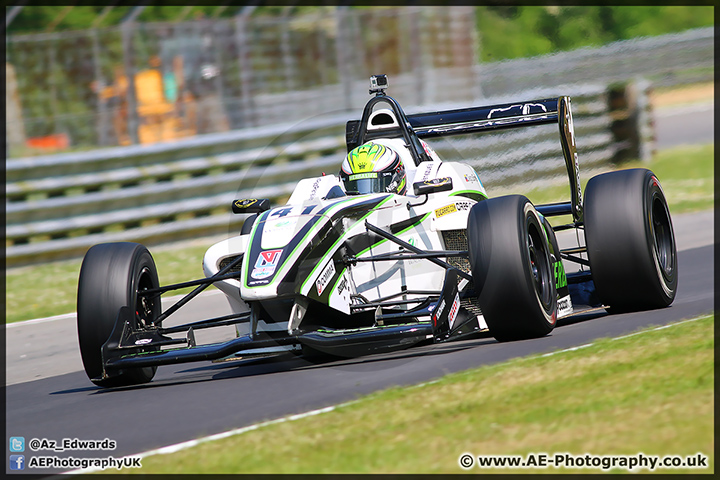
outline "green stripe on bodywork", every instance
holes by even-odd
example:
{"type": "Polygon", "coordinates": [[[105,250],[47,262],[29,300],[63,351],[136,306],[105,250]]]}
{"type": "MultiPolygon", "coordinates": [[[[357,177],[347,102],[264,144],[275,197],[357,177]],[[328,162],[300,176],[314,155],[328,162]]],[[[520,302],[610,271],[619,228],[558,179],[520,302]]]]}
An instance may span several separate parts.
{"type": "Polygon", "coordinates": [[[340,272],[337,279],[332,287],[329,291],[328,299],[328,303],[329,305],[330,298],[333,292],[334,292],[343,276],[347,268],[343,268],[340,272]]]}
{"type": "Polygon", "coordinates": [[[549,221],[547,225],[546,224],[545,218],[539,211],[535,210],[541,222],[542,230],[544,234],[549,246],[552,248],[552,244],[549,235],[548,231],[549,221]]]}
{"type": "Polygon", "coordinates": [[[564,288],[568,284],[564,268],[562,261],[557,261],[554,266],[554,270],[556,283],[556,289],[564,288]]]}
{"type": "MultiPolygon", "coordinates": [[[[344,240],[344,235],[341,235],[330,247],[325,255],[319,259],[317,263],[301,286],[300,289],[301,293],[305,289],[307,282],[312,278],[316,271],[320,266],[325,264],[329,254],[331,256],[333,251],[339,242],[344,240]]],[[[358,223],[362,221],[375,211],[378,208],[392,198],[392,195],[389,196],[383,200],[377,205],[354,223],[353,225],[349,227],[346,231],[352,230],[358,223]]]]}
{"type": "MultiPolygon", "coordinates": [[[[431,212],[428,212],[421,218],[416,222],[395,234],[395,236],[398,236],[417,226],[427,219],[431,212]]],[[[373,248],[383,244],[383,243],[388,241],[387,239],[383,238],[381,241],[363,250],[356,255],[356,257],[360,257],[360,256],[373,248]]]]}
{"type": "MultiPolygon", "coordinates": [[[[248,241],[247,247],[246,254],[249,260],[250,255],[250,251],[252,247],[252,241],[259,226],[262,222],[266,221],[267,217],[272,210],[268,210],[258,215],[253,225],[248,241]]],[[[243,261],[243,268],[245,269],[245,273],[244,286],[248,288],[258,288],[256,287],[248,287],[247,283],[251,272],[250,261],[243,261]]]]}
{"type": "MultiPolygon", "coordinates": [[[[318,329],[315,331],[322,333],[328,333],[341,335],[361,332],[366,331],[380,330],[388,328],[400,327],[405,326],[409,326],[426,325],[430,323],[429,321],[420,321],[416,322],[406,323],[387,325],[381,325],[365,327],[360,327],[352,329],[333,330],[327,329],[318,329]]],[[[417,315],[420,316],[428,316],[426,315],[417,315]]]]}
{"type": "MultiPolygon", "coordinates": [[[[287,262],[300,247],[304,245],[305,240],[311,235],[315,233],[320,227],[321,220],[318,220],[295,247],[285,258],[278,267],[274,279],[269,284],[254,286],[250,286],[247,284],[250,273],[250,269],[249,264],[252,262],[248,262],[248,267],[247,274],[245,278],[244,286],[249,289],[269,287],[282,279],[282,275],[280,275],[282,269],[287,263],[287,262]]],[[[351,198],[350,199],[342,200],[331,206],[327,207],[327,211],[324,213],[319,213],[314,215],[323,215],[334,208],[348,202],[356,200],[351,198]]],[[[252,247],[251,241],[254,239],[255,229],[253,229],[253,235],[250,240],[250,247],[252,247]]],[[[256,220],[256,225],[260,224],[256,220]]],[[[269,213],[271,210],[264,213],[269,213]]]]}
{"type": "Polygon", "coordinates": [[[454,192],[448,196],[460,196],[468,198],[477,201],[485,200],[489,198],[485,193],[484,195],[481,191],[473,190],[464,190],[460,191],[454,192]]]}

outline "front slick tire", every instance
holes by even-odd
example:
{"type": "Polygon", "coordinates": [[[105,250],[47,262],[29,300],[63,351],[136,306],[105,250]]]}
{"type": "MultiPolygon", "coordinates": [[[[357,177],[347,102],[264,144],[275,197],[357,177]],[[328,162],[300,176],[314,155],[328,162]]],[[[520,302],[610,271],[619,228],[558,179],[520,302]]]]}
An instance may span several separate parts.
{"type": "Polygon", "coordinates": [[[518,194],[488,199],[472,207],[468,220],[469,257],[475,288],[479,293],[479,304],[491,334],[499,341],[506,341],[545,336],[553,330],[557,317],[557,294],[547,238],[537,211],[526,197],[518,194]]]}
{"type": "Polygon", "coordinates": [[[595,176],[588,181],[585,198],[584,224],[588,258],[598,296],[611,312],[633,311],[665,307],[673,302],[677,289],[677,254],[671,218],[665,197],[658,180],[650,170],[640,168],[611,172],[595,176]]]}
{"type": "Polygon", "coordinates": [[[159,297],[153,300],[145,301],[136,294],[140,290],[159,287],[157,271],[152,257],[146,248],[140,244],[123,242],[96,245],[90,248],[83,259],[79,278],[77,304],[77,322],[79,343],[83,364],[87,375],[94,384],[103,387],[124,386],[149,382],[153,377],[157,367],[134,368],[111,372],[109,378],[102,378],[103,368],[101,350],[114,328],[119,309],[124,306],[130,307],[134,314],[135,329],[141,324],[149,324],[160,314],[161,308],[159,297]]]}

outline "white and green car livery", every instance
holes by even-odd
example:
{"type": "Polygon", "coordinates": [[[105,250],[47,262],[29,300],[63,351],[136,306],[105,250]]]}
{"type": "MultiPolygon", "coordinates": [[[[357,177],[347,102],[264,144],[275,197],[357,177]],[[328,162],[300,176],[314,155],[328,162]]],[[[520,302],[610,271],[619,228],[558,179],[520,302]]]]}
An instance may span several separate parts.
{"type": "MultiPolygon", "coordinates": [[[[437,251],[446,249],[449,242],[464,238],[468,214],[474,204],[487,198],[487,194],[475,171],[463,163],[443,162],[436,158],[408,171],[409,184],[445,177],[452,179],[454,191],[430,194],[424,203],[420,197],[385,193],[324,198],[334,188],[342,188],[339,179],[333,175],[302,180],[297,186],[287,205],[273,208],[258,215],[249,234],[228,239],[215,245],[207,251],[204,261],[205,275],[215,275],[228,260],[243,254],[240,278],[216,283],[228,296],[235,311],[247,311],[249,303],[257,301],[270,303],[299,296],[326,305],[338,313],[338,318],[351,315],[351,305],[376,301],[396,292],[441,291],[445,272],[443,268],[423,260],[413,259],[345,265],[342,258],[351,256],[361,258],[403,251],[398,245],[366,230],[365,222],[385,229],[400,239],[424,250],[437,251]]],[[[288,329],[289,317],[264,320],[288,329]]],[[[406,298],[426,298],[428,293],[410,294],[406,298]]],[[[398,149],[397,141],[385,141],[398,149]]],[[[480,317],[478,326],[485,328],[484,321],[480,317]]],[[[240,330],[247,331],[248,325],[239,325],[240,330]]],[[[352,319],[347,318],[348,327],[353,325],[352,319]]]]}
{"type": "Polygon", "coordinates": [[[359,119],[346,123],[347,164],[339,176],[327,175],[301,180],[285,205],[271,206],[269,199],[244,198],[233,201],[232,212],[246,215],[241,232],[208,248],[203,260],[204,278],[160,287],[154,261],[145,246],[123,241],[92,246],[85,255],[79,278],[77,328],[83,365],[91,382],[104,387],[150,382],[158,365],[289,352],[310,357],[318,352],[349,356],[406,348],[413,345],[452,341],[487,334],[504,341],[545,336],[554,330],[558,319],[572,314],[579,305],[623,311],[665,307],[673,302],[677,288],[677,254],[669,210],[658,178],[648,169],[620,170],[591,177],[583,197],[578,174],[578,161],[569,97],[562,97],[406,115],[396,100],[384,94],[388,82],[380,82],[359,119]],[[452,135],[467,135],[542,124],[556,124],[569,183],[570,201],[534,206],[524,195],[489,196],[476,171],[465,163],[441,160],[426,140],[452,135]],[[212,284],[227,295],[233,314],[166,327],[162,322],[212,284]],[[235,325],[237,337],[219,344],[197,344],[194,330],[229,325],[235,325]],[[392,182],[375,189],[346,188],[371,177],[348,177],[374,174],[392,159],[392,182]],[[163,312],[161,294],[188,287],[196,288],[163,312]],[[579,244],[561,249],[554,232],[574,229],[579,244]],[[571,218],[568,224],[550,224],[552,218],[571,218]],[[566,261],[580,266],[578,271],[567,271],[566,261]]]}

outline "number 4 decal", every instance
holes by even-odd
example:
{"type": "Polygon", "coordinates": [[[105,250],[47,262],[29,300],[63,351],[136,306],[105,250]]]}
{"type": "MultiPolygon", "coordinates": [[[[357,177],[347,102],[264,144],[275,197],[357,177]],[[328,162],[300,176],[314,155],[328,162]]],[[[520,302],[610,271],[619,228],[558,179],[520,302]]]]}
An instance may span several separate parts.
{"type": "Polygon", "coordinates": [[[283,208],[275,211],[270,215],[273,217],[277,216],[278,217],[283,217],[291,213],[292,211],[292,207],[288,207],[290,208],[283,208]]]}
{"type": "MultiPolygon", "coordinates": [[[[270,216],[273,217],[284,217],[292,213],[295,207],[285,207],[287,208],[282,208],[274,211],[270,216]]],[[[311,213],[317,205],[310,205],[303,208],[301,215],[306,215],[311,213]]]]}

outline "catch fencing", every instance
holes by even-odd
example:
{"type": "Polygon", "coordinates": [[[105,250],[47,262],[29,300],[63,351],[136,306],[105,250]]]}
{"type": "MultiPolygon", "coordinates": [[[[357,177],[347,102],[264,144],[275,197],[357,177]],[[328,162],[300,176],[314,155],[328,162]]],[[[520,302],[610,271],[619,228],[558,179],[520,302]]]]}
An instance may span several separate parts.
{"type": "Polygon", "coordinates": [[[466,102],[542,87],[571,84],[624,82],[640,74],[658,86],[713,80],[714,59],[714,27],[708,27],[675,34],[624,41],[605,46],[522,59],[478,64],[481,32],[476,31],[474,6],[352,9],[327,7],[310,14],[274,17],[258,15],[174,23],[129,23],[119,27],[69,32],[6,36],[7,105],[6,116],[7,156],[16,157],[46,152],[153,143],[197,135],[303,120],[314,115],[355,111],[364,104],[368,75],[376,73],[390,74],[392,92],[403,105],[427,105],[443,102],[466,102]]]}
{"type": "MultiPolygon", "coordinates": [[[[230,214],[231,201],[241,197],[270,198],[275,204],[286,201],[299,179],[326,173],[336,173],[346,152],[344,126],[350,115],[341,114],[297,122],[199,136],[177,142],[112,148],[82,153],[12,159],[7,161],[6,246],[7,263],[11,266],[79,256],[95,243],[132,240],[153,244],[221,232],[231,235],[239,229],[246,216],[230,214]]],[[[478,171],[489,193],[516,183],[535,185],[566,180],[557,126],[545,125],[497,134],[476,135],[428,141],[443,158],[470,164],[478,171]]],[[[575,85],[527,91],[519,97],[496,97],[487,101],[494,103],[545,98],[566,94],[572,97],[581,171],[585,174],[604,168],[620,154],[638,146],[612,132],[618,118],[628,116],[629,106],[614,112],[609,107],[611,94],[604,85],[575,85]]],[[[469,104],[444,103],[406,108],[408,113],[463,107],[469,104]]],[[[649,115],[633,116],[642,125],[646,141],[652,141],[652,132],[648,127],[649,115]]]]}
{"type": "Polygon", "coordinates": [[[456,6],[447,8],[417,7],[356,9],[320,7],[314,13],[289,16],[239,15],[231,19],[206,19],[175,23],[128,23],[118,27],[83,31],[7,36],[7,75],[12,78],[8,98],[15,109],[7,116],[9,155],[14,157],[41,152],[43,148],[72,149],[141,144],[306,119],[311,116],[339,110],[350,111],[363,102],[369,74],[378,73],[390,74],[398,100],[406,104],[425,104],[437,101],[470,101],[476,80],[473,67],[478,57],[474,7],[456,6]],[[443,75],[443,88],[436,93],[432,73],[443,75]]]}

